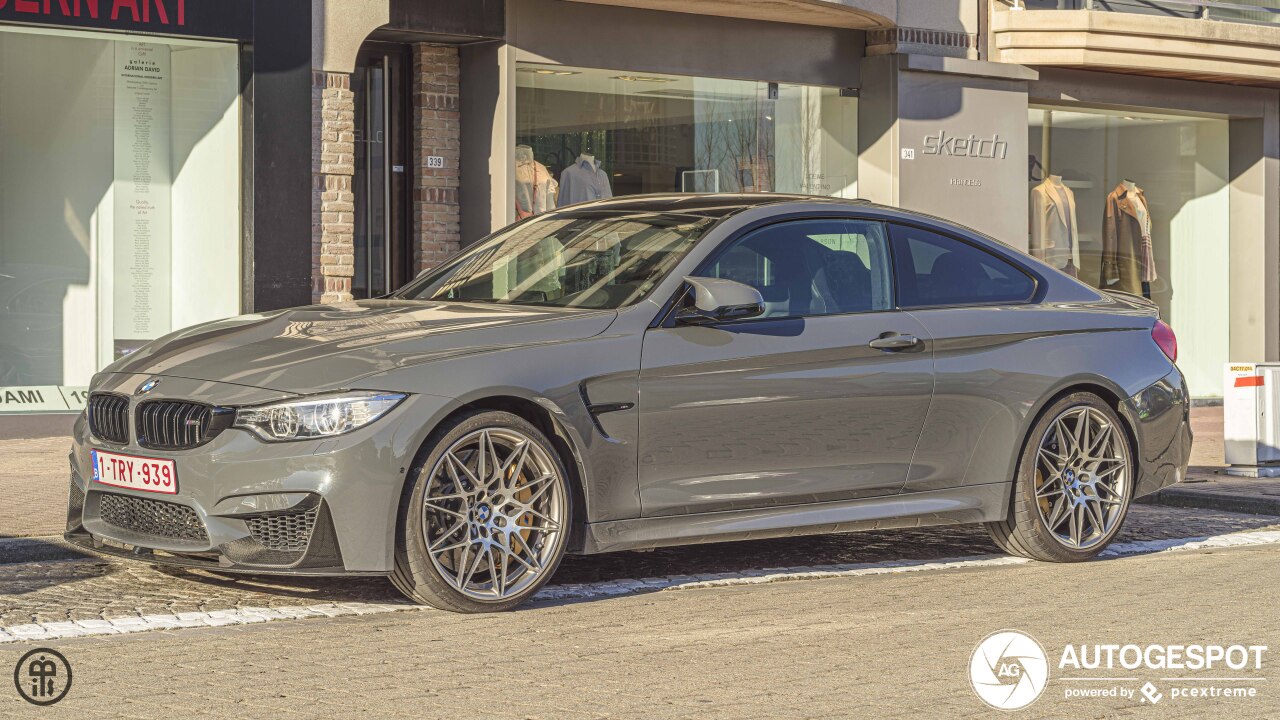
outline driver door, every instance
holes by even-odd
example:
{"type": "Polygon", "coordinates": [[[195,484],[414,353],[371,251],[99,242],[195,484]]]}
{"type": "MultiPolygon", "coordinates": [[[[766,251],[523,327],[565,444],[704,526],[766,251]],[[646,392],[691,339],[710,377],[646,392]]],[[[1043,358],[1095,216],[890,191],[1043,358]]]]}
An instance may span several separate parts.
{"type": "Polygon", "coordinates": [[[789,221],[749,231],[720,250],[696,275],[732,279],[758,288],[767,303],[763,316],[710,326],[676,325],[671,318],[647,332],[643,343],[640,394],[639,487],[645,517],[833,501],[898,493],[904,484],[933,390],[933,357],[925,328],[908,314],[895,310],[886,230],[880,222],[838,218],[789,221]],[[899,336],[915,337],[918,343],[883,342],[899,336]]]}

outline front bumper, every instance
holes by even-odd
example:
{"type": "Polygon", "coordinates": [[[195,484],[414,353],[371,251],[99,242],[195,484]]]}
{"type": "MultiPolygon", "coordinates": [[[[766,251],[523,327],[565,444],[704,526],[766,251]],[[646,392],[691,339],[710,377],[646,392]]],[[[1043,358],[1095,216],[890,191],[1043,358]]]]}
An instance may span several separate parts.
{"type": "MultiPolygon", "coordinates": [[[[430,395],[411,395],[398,407],[365,428],[333,438],[285,443],[266,443],[247,431],[227,429],[204,445],[188,450],[168,452],[137,447],[135,437],[126,445],[112,445],[93,437],[83,416],[76,422],[72,452],[66,539],[73,544],[102,553],[131,557],[159,563],[232,571],[320,575],[385,574],[392,568],[395,530],[402,488],[425,433],[454,401],[430,395]],[[93,481],[92,449],[175,461],[177,473],[177,494],[167,495],[104,485],[93,481]]],[[[218,384],[167,377],[162,384],[166,398],[219,402],[218,384]]],[[[121,376],[104,388],[129,395],[145,378],[121,376]]],[[[246,399],[243,385],[226,389],[245,404],[274,398],[246,399]]]]}
{"type": "Polygon", "coordinates": [[[1185,479],[1190,457],[1193,438],[1190,417],[1190,397],[1184,376],[1176,368],[1159,381],[1121,403],[1119,410],[1134,431],[1137,445],[1138,470],[1134,494],[1135,498],[1150,494],[1185,479]]]}

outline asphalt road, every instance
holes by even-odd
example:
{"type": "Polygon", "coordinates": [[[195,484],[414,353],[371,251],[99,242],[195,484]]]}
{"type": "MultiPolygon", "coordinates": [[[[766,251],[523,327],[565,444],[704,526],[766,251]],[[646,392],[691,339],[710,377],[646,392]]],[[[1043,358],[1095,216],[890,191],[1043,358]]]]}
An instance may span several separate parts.
{"type": "MultiPolygon", "coordinates": [[[[730,717],[984,717],[996,715],[970,689],[968,664],[975,645],[993,631],[1014,627],[1041,642],[1053,667],[1041,698],[1012,717],[1277,717],[1280,712],[1268,653],[1259,672],[1236,673],[1218,685],[1255,687],[1256,697],[1234,700],[1175,698],[1168,672],[1135,670],[1122,682],[1083,680],[1055,667],[1066,643],[1262,644],[1280,648],[1273,596],[1280,583],[1280,543],[1263,546],[1144,554],[1077,565],[995,564],[819,579],[654,591],[575,600],[545,599],[515,613],[467,617],[418,608],[373,614],[40,641],[65,653],[76,673],[72,692],[58,705],[38,709],[23,703],[7,680],[0,687],[0,717],[413,717],[417,718],[730,717]],[[1156,705],[1134,698],[1065,698],[1066,691],[1084,686],[1136,690],[1150,680],[1163,697],[1156,705]]],[[[396,597],[381,583],[304,582],[247,584],[129,563],[82,561],[10,564],[0,576],[0,627],[35,619],[126,616],[140,613],[339,601],[395,604],[396,597]]],[[[781,566],[797,568],[800,578],[824,563],[856,561],[890,568],[889,558],[933,560],[991,552],[976,532],[954,529],[795,539],[577,559],[556,582],[610,583],[662,573],[704,573],[781,566]]],[[[1275,519],[1137,506],[1125,540],[1274,530],[1275,519]]],[[[35,643],[0,643],[0,675],[35,643]]],[[[1195,678],[1182,686],[1212,685],[1195,678]]]]}

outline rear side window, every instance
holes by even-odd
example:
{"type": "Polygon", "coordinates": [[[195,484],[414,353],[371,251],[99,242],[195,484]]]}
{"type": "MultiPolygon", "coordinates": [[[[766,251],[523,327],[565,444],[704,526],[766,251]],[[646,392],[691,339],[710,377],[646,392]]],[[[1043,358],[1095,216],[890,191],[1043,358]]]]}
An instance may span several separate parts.
{"type": "Polygon", "coordinates": [[[989,252],[956,239],[917,227],[893,225],[891,231],[900,308],[1024,302],[1030,300],[1035,291],[1035,282],[1025,273],[1010,263],[989,252]]]}

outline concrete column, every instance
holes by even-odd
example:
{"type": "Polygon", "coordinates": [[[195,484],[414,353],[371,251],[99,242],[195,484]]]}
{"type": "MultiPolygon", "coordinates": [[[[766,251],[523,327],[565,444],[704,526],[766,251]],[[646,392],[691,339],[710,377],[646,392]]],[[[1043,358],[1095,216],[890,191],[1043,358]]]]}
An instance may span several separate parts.
{"type": "Polygon", "coordinates": [[[461,195],[464,201],[461,216],[461,242],[470,243],[514,221],[515,69],[515,48],[504,43],[492,42],[463,46],[460,51],[462,84],[461,113],[467,120],[461,128],[461,195]]]}
{"type": "Polygon", "coordinates": [[[1016,66],[945,57],[895,54],[869,58],[864,61],[859,106],[859,185],[861,197],[880,203],[931,214],[959,222],[1017,247],[1027,247],[1026,189],[1028,81],[1037,77],[1033,71],[1016,66]]]}

